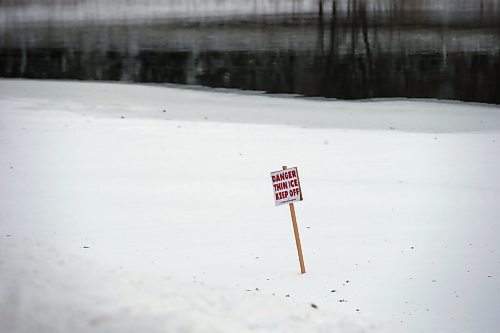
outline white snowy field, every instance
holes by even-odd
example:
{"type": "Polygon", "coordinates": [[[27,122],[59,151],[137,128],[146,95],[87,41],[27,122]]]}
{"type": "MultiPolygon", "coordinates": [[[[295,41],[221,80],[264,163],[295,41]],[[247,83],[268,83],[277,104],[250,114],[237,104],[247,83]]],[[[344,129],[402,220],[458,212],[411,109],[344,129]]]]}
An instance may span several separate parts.
{"type": "Polygon", "coordinates": [[[195,90],[145,85],[1,79],[0,84],[0,332],[245,332],[497,332],[500,325],[500,107],[431,101],[377,101],[349,102],[290,98],[210,90],[195,90]],[[296,207],[307,273],[300,274],[288,207],[275,207],[269,173],[284,165],[299,167],[304,198],[296,207]]]}

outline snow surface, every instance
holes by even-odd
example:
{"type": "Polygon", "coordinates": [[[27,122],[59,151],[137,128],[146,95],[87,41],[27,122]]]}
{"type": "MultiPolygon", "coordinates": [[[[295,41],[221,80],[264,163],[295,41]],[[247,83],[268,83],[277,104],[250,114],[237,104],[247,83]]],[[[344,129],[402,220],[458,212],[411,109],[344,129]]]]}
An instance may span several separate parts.
{"type": "Polygon", "coordinates": [[[500,107],[431,101],[372,101],[350,102],[281,97],[231,91],[197,90],[149,85],[17,80],[0,80],[0,332],[122,332],[126,331],[227,332],[254,331],[273,332],[496,332],[500,326],[500,205],[500,107]],[[305,201],[296,204],[307,273],[300,275],[288,208],[274,206],[269,173],[286,165],[299,167],[305,201]]]}

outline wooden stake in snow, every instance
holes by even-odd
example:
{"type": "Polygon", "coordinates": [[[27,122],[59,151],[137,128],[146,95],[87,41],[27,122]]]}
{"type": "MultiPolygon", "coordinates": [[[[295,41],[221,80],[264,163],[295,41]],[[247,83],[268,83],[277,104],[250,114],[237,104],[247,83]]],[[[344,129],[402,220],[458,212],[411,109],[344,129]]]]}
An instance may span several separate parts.
{"type": "Polygon", "coordinates": [[[298,202],[303,200],[297,168],[295,167],[287,169],[287,166],[283,166],[283,170],[272,172],[271,175],[275,197],[275,205],[278,206],[289,203],[289,205],[293,226],[299,261],[302,275],[306,272],[304,262],[298,228],[294,206],[293,202],[298,202]]]}

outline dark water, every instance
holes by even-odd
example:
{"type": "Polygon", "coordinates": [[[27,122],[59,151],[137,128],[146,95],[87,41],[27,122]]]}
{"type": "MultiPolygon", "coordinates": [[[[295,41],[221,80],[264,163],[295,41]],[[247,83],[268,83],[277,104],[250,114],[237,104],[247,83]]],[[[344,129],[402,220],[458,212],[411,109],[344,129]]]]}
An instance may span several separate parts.
{"type": "Polygon", "coordinates": [[[309,96],[321,96],[348,99],[392,97],[436,98],[500,104],[500,17],[499,13],[468,12],[442,16],[440,12],[408,11],[389,12],[369,11],[358,8],[355,12],[331,11],[321,16],[313,14],[208,20],[189,20],[166,23],[158,21],[115,23],[13,24],[1,29],[0,52],[0,76],[52,79],[107,80],[141,82],[174,83],[257,90],[275,93],[291,93],[309,96]]]}

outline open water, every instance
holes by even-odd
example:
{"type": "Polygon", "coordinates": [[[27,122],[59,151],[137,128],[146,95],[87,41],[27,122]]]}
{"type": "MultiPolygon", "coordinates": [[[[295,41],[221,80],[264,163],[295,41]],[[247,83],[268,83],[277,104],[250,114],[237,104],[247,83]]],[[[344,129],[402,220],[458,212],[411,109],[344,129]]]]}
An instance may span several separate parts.
{"type": "Polygon", "coordinates": [[[239,13],[230,15],[170,17],[141,16],[135,19],[59,19],[26,15],[10,20],[3,18],[0,33],[0,77],[14,77],[50,79],[107,80],[138,82],[173,83],[242,89],[346,99],[382,98],[391,97],[434,98],[500,104],[500,8],[495,0],[475,6],[445,10],[439,7],[419,6],[381,7],[359,0],[351,2],[324,1],[321,9],[271,13],[263,11],[247,15],[239,13]]]}

